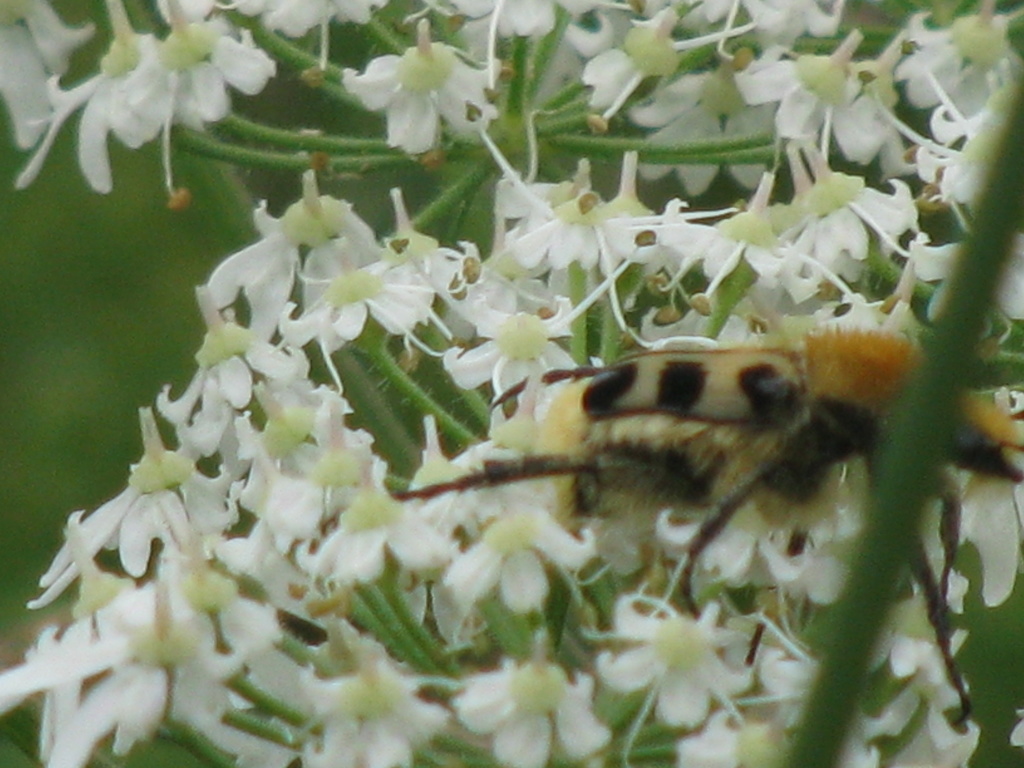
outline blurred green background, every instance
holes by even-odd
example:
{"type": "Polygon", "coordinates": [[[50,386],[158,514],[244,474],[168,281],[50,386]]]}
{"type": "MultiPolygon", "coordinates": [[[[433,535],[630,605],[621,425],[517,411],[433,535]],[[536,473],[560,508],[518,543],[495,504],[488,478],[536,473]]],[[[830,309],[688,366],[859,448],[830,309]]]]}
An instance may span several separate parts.
{"type": "MultiPolygon", "coordinates": [[[[176,214],[167,209],[161,169],[154,148],[130,154],[114,144],[115,192],[103,197],[86,188],[73,155],[73,130],[66,130],[38,181],[26,191],[14,191],[13,179],[27,157],[11,149],[7,122],[0,122],[3,145],[0,155],[0,356],[3,386],[0,395],[0,524],[4,545],[0,563],[0,619],[4,664],[17,659],[45,617],[28,614],[23,605],[35,592],[35,582],[59,544],[65,517],[72,509],[93,508],[124,488],[128,466],[141,455],[137,408],[151,404],[165,382],[179,391],[190,379],[202,330],[193,291],[223,256],[245,241],[248,216],[224,219],[237,206],[222,196],[233,192],[218,176],[219,171],[176,162],[180,183],[192,188],[195,198],[190,209],[176,214]]],[[[134,765],[187,765],[180,752],[159,763],[140,753],[134,765]]],[[[0,751],[0,766],[28,765],[8,751],[0,751]]]]}
{"type": "MultiPolygon", "coordinates": [[[[64,130],[39,180],[26,191],[14,191],[12,181],[27,157],[10,147],[5,114],[0,113],[0,284],[3,288],[0,303],[0,532],[5,547],[0,558],[0,662],[15,663],[46,616],[30,615],[22,606],[35,592],[35,582],[60,543],[63,521],[71,510],[95,507],[124,488],[128,465],[140,456],[137,408],[151,404],[161,387],[170,383],[178,392],[191,377],[202,332],[193,290],[226,254],[247,242],[248,214],[239,204],[237,189],[212,164],[176,159],[177,182],[193,190],[193,205],[184,212],[169,212],[155,147],[129,154],[113,141],[115,191],[107,196],[96,195],[85,186],[73,156],[74,119],[64,130]]],[[[971,595],[967,623],[971,633],[961,658],[975,696],[977,717],[983,726],[982,744],[973,766],[1024,766],[1024,752],[1006,746],[1016,707],[1024,707],[1024,580],[1014,599],[996,610],[981,609],[976,592],[971,595]]],[[[130,762],[134,767],[189,766],[191,759],[172,748],[160,754],[138,749],[130,762]]],[[[0,767],[32,765],[0,739],[0,767]]],[[[977,568],[973,551],[962,555],[969,568],[977,568]]]]}

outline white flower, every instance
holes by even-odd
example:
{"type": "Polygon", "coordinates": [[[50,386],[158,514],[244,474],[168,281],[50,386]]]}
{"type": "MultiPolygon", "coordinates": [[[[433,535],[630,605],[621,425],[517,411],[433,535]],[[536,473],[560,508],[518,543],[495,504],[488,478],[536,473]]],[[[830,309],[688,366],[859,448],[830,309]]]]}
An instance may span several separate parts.
{"type": "Polygon", "coordinates": [[[796,149],[791,147],[789,152],[790,166],[797,190],[792,206],[778,209],[778,221],[787,223],[781,236],[791,244],[790,254],[811,259],[802,263],[794,259],[785,267],[790,274],[808,273],[810,277],[826,278],[848,293],[836,277],[852,280],[859,276],[867,257],[872,237],[876,237],[884,250],[905,253],[898,242],[904,234],[917,232],[917,209],[908,186],[902,181],[891,179],[892,195],[866,186],[863,177],[830,170],[821,154],[809,148],[802,149],[815,178],[812,182],[796,149]]]}
{"type": "Polygon", "coordinates": [[[415,572],[440,568],[450,560],[454,545],[431,525],[414,507],[402,504],[383,491],[370,487],[359,490],[337,519],[337,529],[318,541],[318,549],[309,555],[309,569],[320,577],[337,583],[368,582],[379,578],[384,571],[386,553],[390,552],[405,569],[415,572]]]}
{"type": "Polygon", "coordinates": [[[718,626],[718,604],[712,604],[704,609],[700,618],[696,620],[669,611],[655,612],[638,598],[626,595],[620,598],[616,606],[614,631],[617,638],[631,645],[620,653],[603,652],[596,658],[599,676],[616,691],[629,692],[651,687],[656,693],[656,712],[660,720],[671,726],[694,727],[706,718],[713,703],[746,689],[751,681],[750,669],[732,668],[722,657],[724,646],[745,643],[745,639],[718,626]]]}
{"type": "MultiPolygon", "coordinates": [[[[770,135],[774,111],[767,105],[751,107],[745,104],[735,84],[734,73],[728,63],[713,71],[683,76],[655,92],[650,101],[630,110],[630,118],[639,125],[659,128],[648,137],[653,143],[667,145],[686,144],[695,140],[709,140],[770,135]]],[[[763,165],[729,163],[720,165],[677,165],[672,168],[691,195],[699,195],[706,191],[721,168],[745,187],[755,186],[763,171],[763,165]]],[[[643,167],[644,176],[657,177],[667,170],[667,165],[643,167]]]]}
{"type": "Polygon", "coordinates": [[[485,300],[470,301],[471,307],[463,307],[464,315],[475,323],[477,335],[488,340],[470,350],[460,350],[453,347],[446,351],[443,358],[445,367],[459,386],[468,389],[475,388],[489,380],[496,393],[501,393],[523,380],[549,370],[574,367],[572,357],[552,339],[569,336],[569,326],[566,320],[571,308],[568,299],[561,297],[555,310],[542,316],[525,312],[509,312],[485,300]]]}
{"type": "Polygon", "coordinates": [[[389,145],[401,148],[410,153],[422,153],[434,147],[440,139],[442,118],[456,133],[464,134],[474,132],[487,125],[497,114],[495,107],[489,103],[484,92],[487,78],[486,72],[472,68],[461,61],[457,50],[441,43],[431,43],[429,36],[429,28],[425,19],[419,23],[417,46],[407,50],[402,56],[388,55],[372,59],[363,75],[352,69],[344,70],[343,84],[371,110],[386,110],[389,145]]]}
{"type": "Polygon", "coordinates": [[[168,452],[161,443],[155,420],[150,409],[139,409],[145,452],[138,464],[133,465],[128,488],[84,518],[82,511],[73,515],[70,524],[79,540],[77,544],[69,538],[38,583],[46,591],[29,606],[42,607],[52,601],[79,575],[81,558],[93,558],[102,548],[117,548],[121,564],[130,575],[140,577],[147,571],[153,542],[159,538],[167,549],[176,550],[182,546],[184,532],[204,534],[222,532],[235,520],[236,512],[227,500],[228,477],[208,478],[196,471],[192,460],[186,452],[168,452]]]}
{"type": "MultiPolygon", "coordinates": [[[[178,400],[171,399],[169,387],[165,387],[157,401],[160,413],[175,425],[182,443],[202,455],[211,455],[221,443],[238,413],[248,406],[252,400],[255,375],[260,375],[268,381],[286,385],[304,380],[308,373],[309,363],[301,349],[277,347],[258,337],[249,329],[223,319],[214,306],[214,301],[208,289],[199,288],[197,295],[208,330],[196,357],[199,369],[178,400]]],[[[261,329],[265,334],[271,330],[264,325],[261,329]]]]}
{"type": "Polygon", "coordinates": [[[1020,60],[1007,39],[1008,15],[993,14],[993,3],[983,3],[979,13],[957,17],[949,27],[937,28],[928,14],[915,14],[909,20],[906,39],[913,44],[913,51],[895,68],[895,77],[906,84],[908,100],[916,107],[933,107],[946,99],[967,115],[971,115],[981,109],[993,91],[1013,80],[1020,71],[1020,60]]]}
{"type": "Polygon", "coordinates": [[[157,45],[156,55],[142,59],[129,76],[125,87],[137,95],[132,106],[136,110],[151,113],[166,130],[172,122],[199,129],[226,116],[230,109],[229,86],[249,96],[259,93],[276,70],[275,61],[253,43],[250,33],[244,31],[238,35],[221,17],[211,21],[187,22],[172,19],[170,34],[157,45]]]}
{"type": "Polygon", "coordinates": [[[303,752],[303,764],[313,768],[389,768],[413,765],[413,749],[428,741],[445,725],[449,715],[444,707],[424,700],[418,694],[421,683],[411,676],[403,673],[379,650],[368,646],[358,652],[361,657],[356,674],[322,680],[309,672],[304,679],[304,691],[323,730],[308,740],[303,752]]]}
{"type": "Polygon", "coordinates": [[[391,266],[381,261],[356,270],[348,267],[342,259],[334,258],[331,263],[321,263],[314,266],[324,268],[314,272],[312,256],[303,275],[306,282],[305,312],[297,318],[281,320],[281,332],[290,343],[301,346],[315,338],[324,351],[331,352],[359,337],[370,316],[391,334],[411,336],[416,325],[429,319],[434,292],[419,272],[410,265],[391,266]]]}
{"type": "Polygon", "coordinates": [[[974,544],[981,558],[982,574],[982,598],[987,606],[1000,605],[1012,593],[1021,564],[1022,525],[1016,510],[1021,507],[1021,493],[1019,485],[1000,480],[972,475],[963,482],[961,533],[963,539],[974,544]]]}
{"type": "Polygon", "coordinates": [[[596,107],[607,107],[601,116],[606,120],[614,115],[643,80],[650,77],[666,77],[674,73],[678,65],[681,51],[699,48],[752,30],[755,25],[749,24],[696,38],[674,41],[671,36],[678,21],[678,16],[673,8],[666,8],[657,12],[648,20],[634,21],[633,26],[626,34],[621,48],[614,48],[598,54],[585,65],[581,78],[585,84],[594,88],[590,103],[596,107]]]}
{"type": "Polygon", "coordinates": [[[466,551],[456,556],[444,576],[444,582],[464,608],[470,607],[498,586],[502,600],[511,610],[521,613],[540,609],[548,592],[548,581],[544,566],[545,559],[555,566],[570,570],[577,570],[594,555],[593,544],[590,538],[578,539],[566,531],[544,510],[516,507],[488,525],[479,540],[466,551]]]}
{"type": "Polygon", "coordinates": [[[90,24],[76,29],[65,26],[46,0],[25,0],[21,2],[5,3],[0,12],[0,95],[7,104],[15,135],[15,141],[20,148],[27,149],[35,143],[45,130],[50,113],[50,104],[47,98],[46,84],[50,75],[65,73],[71,53],[92,35],[93,28],[90,24]]]}
{"type": "Polygon", "coordinates": [[[805,32],[811,36],[826,37],[835,35],[842,17],[845,0],[743,0],[742,4],[749,14],[758,36],[770,44],[788,45],[805,32]]]}
{"type": "Polygon", "coordinates": [[[71,115],[82,108],[78,135],[77,154],[80,168],[90,186],[97,192],[106,193],[112,189],[112,176],[106,141],[111,133],[129,148],[137,148],[154,138],[162,127],[159,114],[136,106],[146,98],[129,78],[141,62],[156,58],[158,42],[152,35],[138,35],[125,23],[119,26],[107,52],[101,60],[99,73],[70,90],[62,90],[55,77],[47,83],[46,92],[53,109],[45,135],[32,158],[17,178],[16,185],[20,188],[28,186],[37,177],[62,126],[71,115]]]}
{"type": "MultiPolygon", "coordinates": [[[[893,631],[887,642],[889,667],[898,680],[912,682],[914,691],[934,708],[940,712],[960,705],[957,694],[950,683],[943,659],[936,641],[935,632],[926,615],[922,600],[917,596],[908,599],[897,605],[894,611],[893,631]]],[[[966,632],[959,630],[953,633],[951,645],[954,653],[965,638],[966,632]]]]}
{"type": "Polygon", "coordinates": [[[784,735],[778,727],[755,720],[749,720],[734,725],[729,723],[730,716],[723,712],[716,712],[710,717],[702,730],[679,741],[677,745],[677,765],[681,768],[739,768],[743,766],[755,766],[772,765],[778,762],[778,756],[784,753],[787,746],[784,735]]]}
{"type": "Polygon", "coordinates": [[[75,768],[85,765],[99,741],[112,732],[114,754],[125,754],[137,741],[151,737],[165,715],[202,727],[212,707],[222,714],[231,704],[224,680],[239,670],[247,659],[268,649],[279,634],[273,608],[238,598],[234,583],[219,574],[188,572],[168,564],[170,578],[138,588],[126,587],[93,614],[69,626],[59,638],[44,633],[35,652],[22,664],[0,674],[0,701],[6,709],[38,691],[56,700],[47,709],[48,727],[44,729],[42,751],[51,766],[75,768]],[[178,689],[187,680],[189,695],[178,689]]]}
{"type": "Polygon", "coordinates": [[[816,140],[825,122],[832,122],[831,115],[835,108],[849,105],[860,91],[860,85],[850,64],[852,56],[863,36],[855,29],[830,56],[803,54],[792,60],[783,58],[783,49],[772,49],[736,76],[736,84],[748,104],[753,105],[780,102],[776,118],[776,127],[781,138],[816,140]]]}
{"type": "Polygon", "coordinates": [[[581,760],[603,747],[610,739],[610,731],[592,713],[593,678],[581,672],[572,683],[562,668],[539,659],[519,664],[506,658],[500,670],[470,677],[464,690],[454,701],[459,719],[473,732],[494,734],[494,752],[498,760],[513,768],[541,768],[550,761],[553,736],[557,736],[559,745],[570,760],[581,760]]]}
{"type": "Polygon", "coordinates": [[[386,0],[267,0],[260,2],[245,0],[240,10],[249,15],[261,14],[263,20],[269,29],[278,30],[291,37],[300,37],[310,30],[334,20],[366,24],[370,19],[372,9],[386,5],[386,0]]]}
{"type": "Polygon", "coordinates": [[[497,23],[497,34],[503,37],[521,36],[526,37],[538,37],[546,34],[553,29],[559,7],[575,16],[589,12],[600,5],[599,0],[518,0],[514,2],[496,3],[492,0],[452,0],[450,4],[460,12],[474,19],[486,18],[489,24],[497,23]],[[492,18],[497,13],[497,19],[492,18]]]}

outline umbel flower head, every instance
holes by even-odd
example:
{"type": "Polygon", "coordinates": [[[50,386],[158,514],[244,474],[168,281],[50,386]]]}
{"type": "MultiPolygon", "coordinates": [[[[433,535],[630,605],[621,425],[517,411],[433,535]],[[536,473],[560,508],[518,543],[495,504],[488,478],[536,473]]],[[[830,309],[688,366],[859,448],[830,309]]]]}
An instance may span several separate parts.
{"type": "MultiPolygon", "coordinates": [[[[167,190],[180,202],[172,161],[178,151],[287,172],[302,187],[295,199],[252,202],[253,240],[224,258],[195,293],[204,327],[190,380],[167,385],[140,414],[142,451],[121,493],[92,511],[75,511],[32,608],[75,595],[70,621],[44,630],[23,661],[0,671],[0,710],[42,702],[40,754],[49,768],[83,768],[95,756],[167,736],[212,765],[399,768],[450,763],[525,768],[566,765],[780,766],[813,709],[809,696],[832,683],[819,629],[837,614],[859,540],[871,532],[865,501],[884,471],[878,451],[922,362],[918,344],[955,306],[945,286],[958,248],[985,219],[976,201],[1021,75],[1010,16],[986,1],[970,13],[901,16],[887,8],[870,33],[856,24],[875,5],[827,0],[666,3],[248,0],[227,8],[200,0],[159,2],[146,29],[110,0],[107,48],[80,82],[61,79],[78,38],[41,2],[0,10],[0,90],[27,160],[16,184],[32,184],[76,111],[78,160],[89,186],[104,193],[116,183],[107,138],[133,148],[160,138],[167,190]],[[295,125],[260,125],[253,100],[276,78],[287,92],[295,125]],[[382,171],[408,188],[390,190],[393,224],[379,225],[382,171]]],[[[981,340],[995,372],[981,393],[964,398],[910,553],[879,592],[897,602],[870,648],[863,683],[835,716],[841,766],[966,765],[981,737],[957,654],[965,641],[964,604],[976,590],[988,606],[1011,597],[1020,565],[1021,410],[1022,239],[1016,238],[981,340]],[[966,540],[980,555],[980,569],[962,569],[955,555],[966,540]]]]}

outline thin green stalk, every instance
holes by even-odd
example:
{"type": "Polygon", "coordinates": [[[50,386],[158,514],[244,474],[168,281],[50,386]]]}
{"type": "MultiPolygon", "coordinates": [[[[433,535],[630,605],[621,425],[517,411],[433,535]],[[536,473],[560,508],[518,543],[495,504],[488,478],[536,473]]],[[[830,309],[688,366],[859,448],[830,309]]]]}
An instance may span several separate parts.
{"type": "Polygon", "coordinates": [[[626,151],[638,151],[640,162],[660,164],[690,164],[771,162],[775,153],[773,141],[770,136],[755,136],[725,139],[711,139],[672,145],[652,145],[648,137],[640,136],[632,138],[572,135],[568,136],[552,136],[545,138],[545,143],[558,149],[589,157],[618,158],[626,151]]]}
{"type": "MultiPolygon", "coordinates": [[[[588,337],[588,318],[589,312],[583,312],[572,322],[569,351],[572,357],[578,364],[583,365],[587,363],[589,358],[588,337]]],[[[587,273],[576,261],[570,265],[568,274],[569,282],[569,295],[572,306],[576,307],[583,301],[587,294],[587,273]]]]}
{"type": "Polygon", "coordinates": [[[512,79],[508,84],[506,117],[519,121],[527,108],[528,84],[534,81],[534,75],[531,69],[532,60],[531,53],[532,44],[529,38],[516,36],[512,42],[512,79]]]}
{"type": "Polygon", "coordinates": [[[491,598],[479,604],[480,613],[487,624],[489,634],[505,654],[518,659],[527,659],[533,648],[534,634],[527,620],[521,615],[514,613],[496,598],[491,598]]]}
{"type": "MultiPolygon", "coordinates": [[[[175,146],[196,154],[243,167],[301,172],[310,168],[310,158],[306,154],[290,152],[278,152],[241,147],[219,140],[208,134],[177,126],[173,134],[175,146]]],[[[333,170],[340,172],[366,172],[387,168],[409,166],[414,162],[407,156],[396,153],[331,158],[329,165],[333,170]]]]}
{"type": "Polygon", "coordinates": [[[236,693],[258,707],[264,712],[289,724],[297,726],[302,726],[306,724],[308,719],[304,713],[255,684],[248,678],[242,675],[237,675],[228,681],[229,687],[236,693]]]}
{"type": "Polygon", "coordinates": [[[359,155],[368,153],[379,154],[391,154],[408,158],[405,154],[388,146],[386,140],[357,137],[312,134],[303,131],[278,128],[269,126],[232,114],[216,124],[217,133],[228,133],[235,137],[284,149],[326,152],[333,155],[359,155]]]}
{"type": "Polygon", "coordinates": [[[539,113],[537,120],[537,134],[539,138],[552,136],[557,137],[564,135],[588,130],[588,120],[590,113],[585,102],[571,104],[564,109],[553,113],[539,113]]]}
{"type": "Polygon", "coordinates": [[[581,82],[576,80],[564,86],[552,96],[546,100],[540,109],[545,113],[555,113],[575,104],[585,105],[587,94],[586,86],[581,82]]]}
{"type": "Polygon", "coordinates": [[[396,657],[408,663],[418,671],[433,675],[442,671],[427,650],[421,646],[417,639],[407,634],[405,626],[396,612],[395,607],[379,587],[369,584],[362,584],[356,587],[353,604],[353,616],[364,623],[366,619],[365,612],[372,613],[376,630],[372,630],[377,639],[396,657]]]}
{"type": "Polygon", "coordinates": [[[476,441],[477,437],[472,429],[461,422],[405,371],[391,355],[386,345],[386,341],[383,337],[378,340],[372,340],[360,345],[362,350],[370,357],[374,365],[392,385],[396,387],[405,397],[412,401],[413,408],[418,412],[432,415],[436,418],[439,428],[452,439],[461,445],[467,445],[476,441]]]}
{"type": "Polygon", "coordinates": [[[295,734],[273,722],[252,714],[241,711],[234,710],[226,712],[223,718],[223,722],[240,731],[250,734],[270,743],[291,749],[297,748],[302,743],[295,734]]]}
{"type": "Polygon", "coordinates": [[[380,585],[381,593],[390,605],[395,616],[401,624],[403,630],[432,660],[436,672],[446,676],[456,675],[459,669],[453,665],[444,647],[424,626],[412,613],[405,594],[400,589],[392,576],[383,578],[380,585]]]}
{"type": "Polygon", "coordinates": [[[205,762],[213,768],[236,768],[236,758],[224,752],[206,737],[190,726],[174,721],[166,721],[161,729],[161,736],[169,741],[177,744],[205,762]]]}
{"type": "Polygon", "coordinates": [[[370,32],[388,53],[400,55],[415,43],[408,41],[402,38],[386,25],[374,14],[363,26],[366,30],[370,32]]]}
{"type": "Polygon", "coordinates": [[[418,212],[412,219],[413,228],[419,231],[427,231],[439,223],[448,219],[457,208],[466,204],[472,199],[474,192],[495,172],[489,163],[478,162],[462,173],[455,182],[435,196],[429,204],[418,212]]]}
{"type": "Polygon", "coordinates": [[[420,425],[411,425],[397,413],[388,399],[381,390],[379,378],[367,369],[366,365],[359,355],[351,349],[342,347],[331,356],[344,385],[346,397],[352,402],[355,414],[365,414],[365,427],[375,436],[380,453],[388,459],[392,470],[408,477],[421,461],[419,441],[413,431],[420,425]]]}
{"type": "MultiPolygon", "coordinates": [[[[545,77],[552,60],[562,46],[564,34],[571,20],[570,14],[562,6],[555,4],[556,20],[553,29],[541,38],[533,48],[529,62],[529,70],[531,74],[527,87],[525,97],[528,103],[533,104],[537,96],[537,91],[545,81],[545,77]]],[[[574,83],[574,92],[582,87],[582,83],[574,83]]]]}
{"type": "Polygon", "coordinates": [[[821,647],[827,650],[806,708],[804,720],[787,763],[797,768],[823,768],[836,765],[864,689],[868,665],[893,598],[901,570],[906,568],[924,504],[938,487],[938,468],[948,454],[965,362],[970,359],[1024,209],[1024,146],[1024,89],[1019,92],[1002,137],[1001,148],[980,201],[975,208],[975,229],[964,245],[950,281],[949,299],[933,337],[926,341],[924,367],[910,388],[879,456],[877,477],[868,520],[843,597],[836,606],[821,647]]]}

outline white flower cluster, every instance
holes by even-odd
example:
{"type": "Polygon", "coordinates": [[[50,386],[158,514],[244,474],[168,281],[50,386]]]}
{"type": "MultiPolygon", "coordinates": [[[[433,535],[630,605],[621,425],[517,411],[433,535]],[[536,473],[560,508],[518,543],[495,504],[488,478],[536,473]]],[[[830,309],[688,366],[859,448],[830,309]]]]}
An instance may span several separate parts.
{"type": "MultiPolygon", "coordinates": [[[[395,190],[393,233],[377,236],[349,203],[322,193],[314,171],[304,173],[302,197],[276,217],[261,203],[253,215],[259,239],[225,259],[196,294],[206,326],[194,378],[180,395],[167,388],[141,417],[144,452],[120,495],[90,513],[72,514],[63,547],[41,580],[40,608],[77,585],[73,622],[44,632],[24,662],[0,674],[0,707],[8,709],[39,693],[44,703],[41,753],[50,768],[80,768],[109,736],[118,755],[163,729],[183,729],[241,766],[388,767],[455,761],[537,768],[555,761],[633,761],[634,750],[690,766],[775,766],[790,743],[818,664],[803,633],[840,590],[860,521],[858,468],[851,466],[814,520],[782,523],[754,505],[744,507],[695,564],[703,611],[698,618],[671,601],[675,569],[700,524],[665,513],[638,544],[568,515],[562,478],[515,482],[407,501],[395,494],[422,443],[413,489],[451,481],[496,462],[545,453],[540,426],[554,414],[558,385],[543,386],[544,373],[612,361],[626,347],[684,339],[693,347],[750,342],[756,327],[791,335],[834,324],[916,335],[924,315],[940,313],[951,248],[970,231],[973,201],[1021,68],[993,2],[944,24],[924,14],[890,22],[891,37],[866,41],[841,0],[708,0],[680,8],[655,0],[621,5],[585,0],[453,0],[404,4],[375,0],[244,0],[227,9],[201,0],[161,1],[165,33],[136,32],[117,0],[108,2],[112,39],[93,76],[66,90],[60,79],[72,51],[89,33],[60,26],[43,0],[25,0],[0,14],[0,89],[22,148],[35,150],[16,183],[31,184],[63,124],[79,110],[78,158],[90,186],[103,193],[114,183],[106,146],[111,134],[131,148],[230,119],[229,89],[257,95],[274,76],[281,51],[304,52],[353,108],[385,113],[387,158],[438,151],[465,162],[447,216],[483,211],[493,218],[493,238],[484,245],[454,236],[447,245],[419,230],[395,190]],[[336,21],[388,29],[393,51],[344,71],[329,64],[328,29],[336,21]],[[643,204],[637,178],[672,175],[692,199],[716,188],[750,193],[743,204],[696,207],[674,195],[643,204]],[[618,190],[605,200],[590,177],[608,156],[622,157],[618,190]],[[321,30],[315,57],[291,39],[321,30]],[[486,399],[512,391],[519,407],[491,408],[486,399]],[[942,227],[923,223],[922,209],[943,214],[942,227]]],[[[908,591],[875,658],[878,700],[858,721],[843,758],[844,766],[963,765],[978,743],[977,725],[952,725],[959,702],[920,595],[908,591]]],[[[984,602],[998,605],[1011,593],[1020,564],[1020,491],[1013,483],[949,474],[963,498],[961,536],[981,552],[984,602]]],[[[1005,323],[1024,316],[1024,245],[999,296],[1005,323]]],[[[968,580],[956,572],[942,574],[953,612],[960,612],[968,580]]],[[[925,542],[939,563],[943,543],[925,542]]]]}

